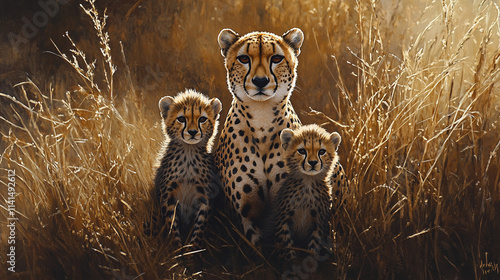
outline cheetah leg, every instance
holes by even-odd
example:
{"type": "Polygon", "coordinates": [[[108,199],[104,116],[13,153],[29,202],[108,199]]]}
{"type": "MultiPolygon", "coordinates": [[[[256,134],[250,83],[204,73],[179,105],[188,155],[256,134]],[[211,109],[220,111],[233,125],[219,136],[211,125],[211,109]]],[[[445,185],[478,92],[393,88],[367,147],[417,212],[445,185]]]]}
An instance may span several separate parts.
{"type": "Polygon", "coordinates": [[[176,214],[177,210],[178,201],[176,197],[176,189],[169,188],[168,191],[167,199],[162,202],[161,213],[167,219],[165,220],[171,223],[170,231],[174,236],[174,241],[178,247],[182,247],[182,243],[178,223],[178,218],[176,214]]]}
{"type": "Polygon", "coordinates": [[[322,250],[324,249],[329,253],[325,255],[327,258],[331,250],[331,241],[330,236],[331,230],[329,222],[332,219],[325,207],[325,211],[322,211],[319,218],[314,219],[313,222],[310,235],[310,241],[308,245],[308,250],[314,255],[316,259],[319,259],[322,250]]]}
{"type": "Polygon", "coordinates": [[[244,232],[246,237],[250,240],[252,244],[257,245],[259,245],[261,240],[261,233],[260,229],[254,226],[254,224],[251,219],[243,217],[242,218],[242,223],[244,232]]]}
{"type": "MultiPolygon", "coordinates": [[[[259,246],[261,241],[261,231],[259,227],[255,225],[255,221],[262,217],[262,213],[265,206],[262,200],[254,201],[249,202],[249,201],[242,199],[241,202],[243,206],[239,209],[239,213],[246,238],[251,241],[252,245],[259,246]]],[[[232,205],[237,208],[235,204],[232,205]]],[[[259,188],[255,187],[254,190],[259,188]]]]}
{"type": "Polygon", "coordinates": [[[202,248],[202,240],[206,226],[208,221],[208,217],[210,213],[210,208],[207,199],[203,197],[203,198],[199,199],[200,206],[195,223],[191,238],[190,243],[193,247],[194,251],[202,248]]]}
{"type": "Polygon", "coordinates": [[[308,244],[308,250],[316,256],[319,256],[320,254],[322,239],[323,234],[322,233],[317,223],[313,223],[313,229],[312,229],[310,242],[308,244]]]}
{"type": "Polygon", "coordinates": [[[276,234],[278,246],[287,249],[280,252],[280,257],[287,261],[291,261],[296,259],[296,254],[295,250],[292,249],[294,245],[294,244],[293,240],[291,236],[291,232],[290,221],[287,219],[285,222],[278,226],[276,234]]]}

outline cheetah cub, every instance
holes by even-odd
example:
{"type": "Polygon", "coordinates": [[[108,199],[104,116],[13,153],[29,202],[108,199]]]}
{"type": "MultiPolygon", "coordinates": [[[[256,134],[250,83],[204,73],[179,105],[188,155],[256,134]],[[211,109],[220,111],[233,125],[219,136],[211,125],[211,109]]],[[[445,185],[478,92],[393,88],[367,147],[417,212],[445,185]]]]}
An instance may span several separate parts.
{"type": "Polygon", "coordinates": [[[337,148],[341,140],[340,136],[336,131],[330,134],[325,130],[317,125],[306,125],[294,130],[284,129],[280,135],[282,147],[285,151],[284,157],[288,176],[282,181],[273,207],[274,217],[275,242],[277,246],[283,249],[279,255],[287,261],[296,260],[295,247],[305,248],[310,252],[316,255],[320,254],[321,247],[328,247],[330,231],[329,221],[331,217],[330,182],[329,177],[331,167],[338,162],[337,148]]]}
{"type": "Polygon", "coordinates": [[[222,108],[221,102],[216,98],[209,99],[204,95],[193,90],[186,90],[175,97],[165,96],[160,100],[159,105],[163,122],[163,129],[167,140],[161,152],[161,160],[155,176],[155,191],[156,201],[160,207],[160,226],[166,225],[171,228],[176,243],[179,247],[185,242],[192,245],[194,249],[199,249],[210,211],[211,200],[220,192],[220,181],[214,159],[211,152],[214,138],[217,131],[219,114],[222,108]]]}

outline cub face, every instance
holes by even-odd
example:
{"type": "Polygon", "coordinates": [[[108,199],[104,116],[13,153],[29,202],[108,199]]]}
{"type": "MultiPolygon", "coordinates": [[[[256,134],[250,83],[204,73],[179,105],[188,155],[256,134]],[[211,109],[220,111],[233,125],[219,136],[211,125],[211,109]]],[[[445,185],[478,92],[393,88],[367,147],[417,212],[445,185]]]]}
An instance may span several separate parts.
{"type": "Polygon", "coordinates": [[[201,141],[206,142],[212,137],[218,123],[219,114],[222,109],[222,105],[218,98],[209,99],[204,95],[193,90],[187,90],[184,92],[180,93],[175,97],[165,96],[159,102],[159,106],[163,120],[163,124],[164,132],[172,139],[180,139],[184,142],[191,145],[200,143],[201,141]]]}
{"type": "Polygon", "coordinates": [[[287,167],[289,173],[299,172],[308,176],[323,174],[329,170],[332,163],[338,160],[337,152],[336,151],[341,139],[340,135],[336,131],[330,134],[325,130],[317,125],[306,125],[294,130],[288,129],[284,129],[280,136],[282,146],[285,151],[284,157],[287,167]]]}
{"type": "Polygon", "coordinates": [[[225,57],[225,64],[227,71],[227,81],[232,94],[242,101],[249,99],[256,101],[265,101],[277,96],[282,98],[286,97],[293,88],[296,80],[296,69],[298,62],[297,57],[300,53],[300,48],[302,44],[304,36],[302,31],[297,28],[293,28],[281,36],[265,32],[254,32],[241,36],[230,29],[223,29],[218,36],[218,40],[223,57],[225,57]]]}

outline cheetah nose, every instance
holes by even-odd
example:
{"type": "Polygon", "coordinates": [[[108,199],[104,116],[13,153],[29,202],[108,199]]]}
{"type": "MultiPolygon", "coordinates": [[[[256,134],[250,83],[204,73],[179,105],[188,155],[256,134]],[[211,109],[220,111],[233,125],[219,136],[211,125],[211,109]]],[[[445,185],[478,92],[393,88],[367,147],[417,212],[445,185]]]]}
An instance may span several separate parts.
{"type": "Polygon", "coordinates": [[[188,133],[193,137],[197,134],[197,130],[188,130],[188,133]]]}
{"type": "Polygon", "coordinates": [[[258,87],[261,88],[265,87],[269,82],[270,81],[269,78],[265,77],[256,77],[252,79],[252,83],[258,87]]]}
{"type": "Polygon", "coordinates": [[[312,169],[315,169],[313,168],[317,165],[318,161],[308,161],[308,162],[312,169]]]}

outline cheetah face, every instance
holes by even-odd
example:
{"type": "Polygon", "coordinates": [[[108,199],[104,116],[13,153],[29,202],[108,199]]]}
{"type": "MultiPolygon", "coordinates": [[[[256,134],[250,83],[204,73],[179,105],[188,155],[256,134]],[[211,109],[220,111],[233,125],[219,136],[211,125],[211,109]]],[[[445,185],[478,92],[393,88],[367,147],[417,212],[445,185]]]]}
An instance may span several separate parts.
{"type": "Polygon", "coordinates": [[[209,99],[203,95],[192,90],[189,90],[174,97],[166,96],[160,100],[159,105],[164,122],[164,129],[166,134],[172,139],[181,139],[184,143],[192,145],[197,144],[204,139],[205,143],[214,133],[219,115],[222,108],[221,102],[216,98],[209,99]]]}
{"type": "Polygon", "coordinates": [[[298,62],[297,58],[303,41],[303,34],[300,29],[296,28],[290,30],[281,36],[265,32],[252,32],[241,37],[236,33],[229,29],[225,29],[220,32],[218,39],[222,54],[225,58],[225,63],[228,74],[227,77],[229,87],[233,95],[242,100],[250,99],[254,101],[265,101],[275,97],[284,98],[290,93],[295,85],[296,77],[296,69],[298,62]]]}
{"type": "Polygon", "coordinates": [[[206,133],[212,133],[206,129],[205,125],[208,120],[208,116],[206,111],[200,108],[198,110],[193,108],[186,107],[184,110],[179,111],[175,119],[174,127],[178,135],[180,135],[183,141],[188,144],[196,144],[202,140],[203,136],[204,129],[206,133]]]}
{"type": "Polygon", "coordinates": [[[329,134],[322,128],[316,125],[308,125],[294,130],[288,129],[284,129],[280,136],[283,148],[285,149],[285,159],[287,166],[289,172],[300,172],[308,176],[314,176],[328,171],[331,165],[332,161],[337,160],[337,155],[336,150],[341,140],[340,135],[336,132],[329,134]]]}

